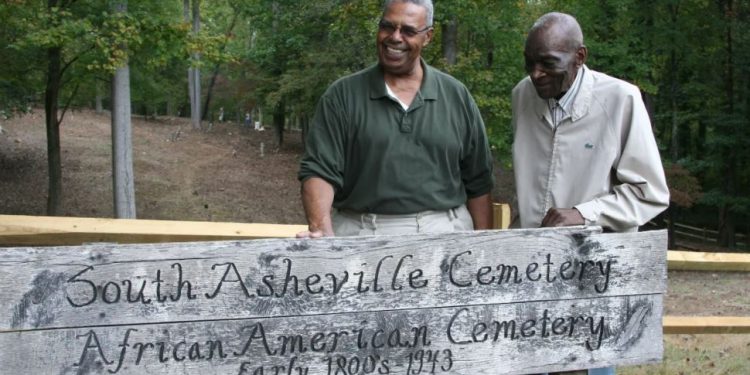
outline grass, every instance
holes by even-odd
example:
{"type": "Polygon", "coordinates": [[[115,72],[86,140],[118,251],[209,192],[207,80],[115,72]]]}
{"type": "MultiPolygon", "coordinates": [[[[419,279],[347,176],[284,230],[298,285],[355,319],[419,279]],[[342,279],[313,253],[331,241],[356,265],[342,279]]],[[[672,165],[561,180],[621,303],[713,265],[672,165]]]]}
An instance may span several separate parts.
{"type": "Polygon", "coordinates": [[[616,369],[619,375],[684,375],[698,374],[715,375],[734,374],[742,375],[750,374],[750,334],[740,335],[664,335],[664,341],[665,345],[664,360],[661,364],[624,367],[616,369]]]}

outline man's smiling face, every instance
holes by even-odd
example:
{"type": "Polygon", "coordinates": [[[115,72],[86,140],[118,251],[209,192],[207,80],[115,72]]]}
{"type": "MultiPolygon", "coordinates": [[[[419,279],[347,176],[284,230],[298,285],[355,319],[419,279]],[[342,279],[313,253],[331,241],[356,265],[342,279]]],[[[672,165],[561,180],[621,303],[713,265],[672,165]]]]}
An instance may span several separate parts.
{"type": "Polygon", "coordinates": [[[576,48],[553,26],[546,29],[538,29],[531,32],[527,39],[524,52],[525,64],[525,70],[529,75],[539,96],[544,99],[559,98],[570,88],[576,77],[578,69],[583,65],[586,55],[585,47],[576,48]]]}
{"type": "Polygon", "coordinates": [[[410,73],[419,65],[422,48],[428,44],[432,37],[433,30],[427,24],[427,12],[425,8],[412,3],[400,2],[394,2],[386,10],[380,23],[377,36],[377,42],[379,62],[386,74],[403,75],[410,73]]]}

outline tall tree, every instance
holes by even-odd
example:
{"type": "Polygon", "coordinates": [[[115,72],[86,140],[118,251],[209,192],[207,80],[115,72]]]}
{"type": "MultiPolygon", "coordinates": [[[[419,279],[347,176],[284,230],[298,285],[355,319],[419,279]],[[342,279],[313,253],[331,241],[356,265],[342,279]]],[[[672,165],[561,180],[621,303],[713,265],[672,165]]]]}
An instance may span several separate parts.
{"type": "Polygon", "coordinates": [[[72,10],[75,0],[48,0],[43,20],[49,25],[32,38],[37,45],[42,45],[46,47],[47,62],[44,102],[46,134],[47,134],[48,182],[47,215],[58,216],[62,214],[62,166],[60,142],[60,126],[71,99],[75,94],[75,88],[66,100],[66,104],[61,109],[59,104],[61,92],[63,87],[63,77],[73,63],[90,49],[73,46],[73,38],[90,30],[90,24],[74,17],[72,10]],[[63,57],[67,53],[68,58],[63,57]]]}
{"type": "MultiPolygon", "coordinates": [[[[61,153],[60,148],[60,125],[63,116],[59,116],[59,97],[63,70],[62,65],[62,46],[51,46],[47,48],[47,77],[45,89],[45,121],[47,140],[48,174],[48,187],[47,214],[51,216],[57,216],[61,214],[62,185],[61,153]]],[[[49,0],[50,12],[53,6],[58,5],[56,0],[49,0]]]]}
{"type": "MultiPolygon", "coordinates": [[[[119,61],[118,54],[123,52],[116,47],[123,41],[130,47],[146,46],[151,47],[143,61],[159,63],[171,59],[187,50],[187,35],[181,28],[179,19],[170,19],[164,9],[172,10],[161,1],[141,1],[136,4],[138,17],[123,17],[122,22],[112,22],[108,9],[103,2],[68,0],[18,0],[0,4],[0,12],[12,21],[0,24],[0,36],[12,43],[6,48],[0,48],[0,57],[5,58],[8,52],[15,51],[11,58],[20,59],[17,64],[10,65],[14,73],[23,72],[23,82],[30,85],[28,92],[44,92],[45,125],[47,133],[49,181],[48,186],[47,211],[49,215],[62,215],[62,164],[60,142],[60,130],[67,108],[78,100],[76,95],[80,87],[90,86],[91,90],[85,101],[89,103],[94,94],[96,77],[112,75],[119,61]],[[43,73],[44,78],[35,82],[36,72],[43,73]],[[44,66],[38,63],[37,56],[43,56],[44,66]],[[162,44],[162,41],[175,42],[162,44]]],[[[37,99],[31,96],[29,102],[37,99]]]]}
{"type": "MultiPolygon", "coordinates": [[[[116,218],[136,219],[136,211],[133,164],[131,110],[130,85],[130,74],[127,59],[127,45],[123,43],[118,46],[117,52],[121,52],[119,60],[123,61],[115,69],[112,79],[112,114],[111,118],[112,140],[114,212],[116,218]]],[[[118,0],[113,3],[113,12],[116,17],[124,15],[127,11],[127,0],[118,0]]]]}
{"type": "MultiPolygon", "coordinates": [[[[219,61],[215,61],[212,75],[206,92],[206,96],[202,111],[202,119],[205,120],[207,115],[210,110],[210,105],[212,100],[213,92],[223,61],[223,59],[219,61]]],[[[231,5],[227,8],[231,11],[230,21],[228,26],[224,35],[224,40],[220,43],[219,52],[224,53],[233,33],[239,17],[239,13],[236,6],[231,5]]]]}
{"type": "Polygon", "coordinates": [[[457,17],[453,14],[449,14],[446,18],[446,20],[441,23],[442,29],[442,43],[443,57],[445,60],[447,65],[456,65],[458,54],[458,24],[457,17]]]}
{"type": "MultiPolygon", "coordinates": [[[[201,110],[200,106],[201,100],[201,93],[200,52],[193,51],[191,57],[191,64],[188,70],[188,81],[190,104],[191,122],[194,129],[201,129],[201,110]]],[[[192,7],[190,0],[184,0],[184,17],[186,22],[192,24],[192,32],[193,38],[197,40],[200,32],[200,0],[192,0],[192,7]]]]}
{"type": "MultiPolygon", "coordinates": [[[[725,20],[725,58],[722,70],[724,78],[726,122],[724,126],[729,134],[737,134],[739,130],[736,122],[735,85],[735,21],[737,14],[737,5],[734,0],[718,0],[717,4],[721,13],[725,20]]],[[[738,162],[737,151],[733,142],[726,142],[721,148],[721,155],[724,162],[722,168],[723,182],[721,187],[722,193],[728,197],[722,203],[719,209],[719,243],[723,246],[734,248],[736,244],[735,236],[736,226],[734,214],[731,208],[733,199],[736,195],[737,167],[738,162]]]]}

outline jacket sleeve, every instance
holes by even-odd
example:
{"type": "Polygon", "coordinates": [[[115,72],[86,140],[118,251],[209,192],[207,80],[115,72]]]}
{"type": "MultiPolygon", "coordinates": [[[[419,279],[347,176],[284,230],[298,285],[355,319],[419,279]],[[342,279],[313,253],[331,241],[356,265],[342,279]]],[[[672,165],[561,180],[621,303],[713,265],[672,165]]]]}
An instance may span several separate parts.
{"type": "Polygon", "coordinates": [[[644,224],[666,209],[669,204],[669,193],[658,149],[645,106],[636,87],[632,86],[627,92],[627,96],[623,102],[623,109],[621,129],[621,153],[614,167],[613,174],[616,178],[610,193],[575,206],[586,220],[586,224],[607,227],[617,231],[627,231],[644,224]]]}

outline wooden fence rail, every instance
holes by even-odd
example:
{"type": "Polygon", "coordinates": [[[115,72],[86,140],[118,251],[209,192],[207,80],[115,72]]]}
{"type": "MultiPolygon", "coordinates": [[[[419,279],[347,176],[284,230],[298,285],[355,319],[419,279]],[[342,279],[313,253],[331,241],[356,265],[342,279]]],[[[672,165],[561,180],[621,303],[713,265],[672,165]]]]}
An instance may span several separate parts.
{"type": "MultiPolygon", "coordinates": [[[[674,233],[677,241],[684,240],[690,243],[681,245],[692,249],[695,244],[716,244],[719,242],[718,237],[719,231],[703,227],[697,227],[674,222],[674,233]]],[[[747,234],[739,233],[735,233],[736,247],[741,248],[748,249],[750,245],[747,234]]],[[[649,222],[650,226],[661,227],[668,224],[669,220],[665,220],[660,224],[653,220],[649,222]]]]}
{"type": "Polygon", "coordinates": [[[735,272],[745,272],[750,271],[750,254],[746,253],[719,253],[669,250],[668,253],[668,270],[691,271],[735,272]]]}
{"type": "Polygon", "coordinates": [[[288,225],[245,223],[206,222],[153,220],[136,220],[120,219],[0,215],[0,246],[52,246],[79,245],[85,243],[108,242],[124,244],[133,243],[187,242],[244,239],[277,238],[288,238],[305,229],[304,225],[288,225]]]}
{"type": "MultiPolygon", "coordinates": [[[[675,233],[676,235],[689,238],[695,241],[699,241],[704,244],[709,243],[718,243],[718,231],[705,228],[699,228],[678,223],[675,223],[675,233]]],[[[747,243],[746,236],[741,233],[735,233],[735,237],[737,241],[736,245],[742,248],[747,247],[747,243]]]]}
{"type": "Polygon", "coordinates": [[[750,334],[750,317],[719,317],[715,316],[709,317],[681,316],[665,316],[663,319],[664,334],[750,334]]]}
{"type": "MultiPolygon", "coordinates": [[[[0,215],[0,246],[59,246],[101,242],[133,243],[187,242],[244,239],[277,238],[288,238],[305,229],[304,225],[259,224],[173,221],[155,220],[134,220],[91,218],[21,216],[13,215],[0,215]]],[[[713,253],[669,250],[667,257],[668,270],[686,271],[741,272],[750,272],[750,254],[736,253],[713,253]]],[[[743,334],[750,333],[750,317],[690,317],[666,316],[663,320],[665,333],[673,334],[684,333],[732,333],[743,334]]],[[[507,205],[496,205],[495,214],[496,226],[506,228],[510,217],[507,205]]]]}
{"type": "MultiPolygon", "coordinates": [[[[675,227],[678,229],[684,229],[703,234],[702,238],[716,242],[715,238],[708,238],[710,234],[713,237],[718,236],[719,231],[715,230],[709,229],[705,227],[700,227],[702,228],[682,224],[675,222],[675,227]]],[[[747,237],[745,234],[739,233],[735,233],[735,237],[738,239],[743,240],[747,237]]]]}
{"type": "MultiPolygon", "coordinates": [[[[54,217],[5,215],[0,215],[0,246],[60,246],[99,242],[132,243],[188,242],[245,239],[276,238],[288,238],[305,229],[304,225],[174,221],[158,220],[137,220],[94,218],[54,217]]],[[[741,272],[750,271],[750,254],[734,253],[712,253],[685,251],[668,251],[668,266],[670,270],[709,271],[722,272],[737,271],[741,272]]]]}

